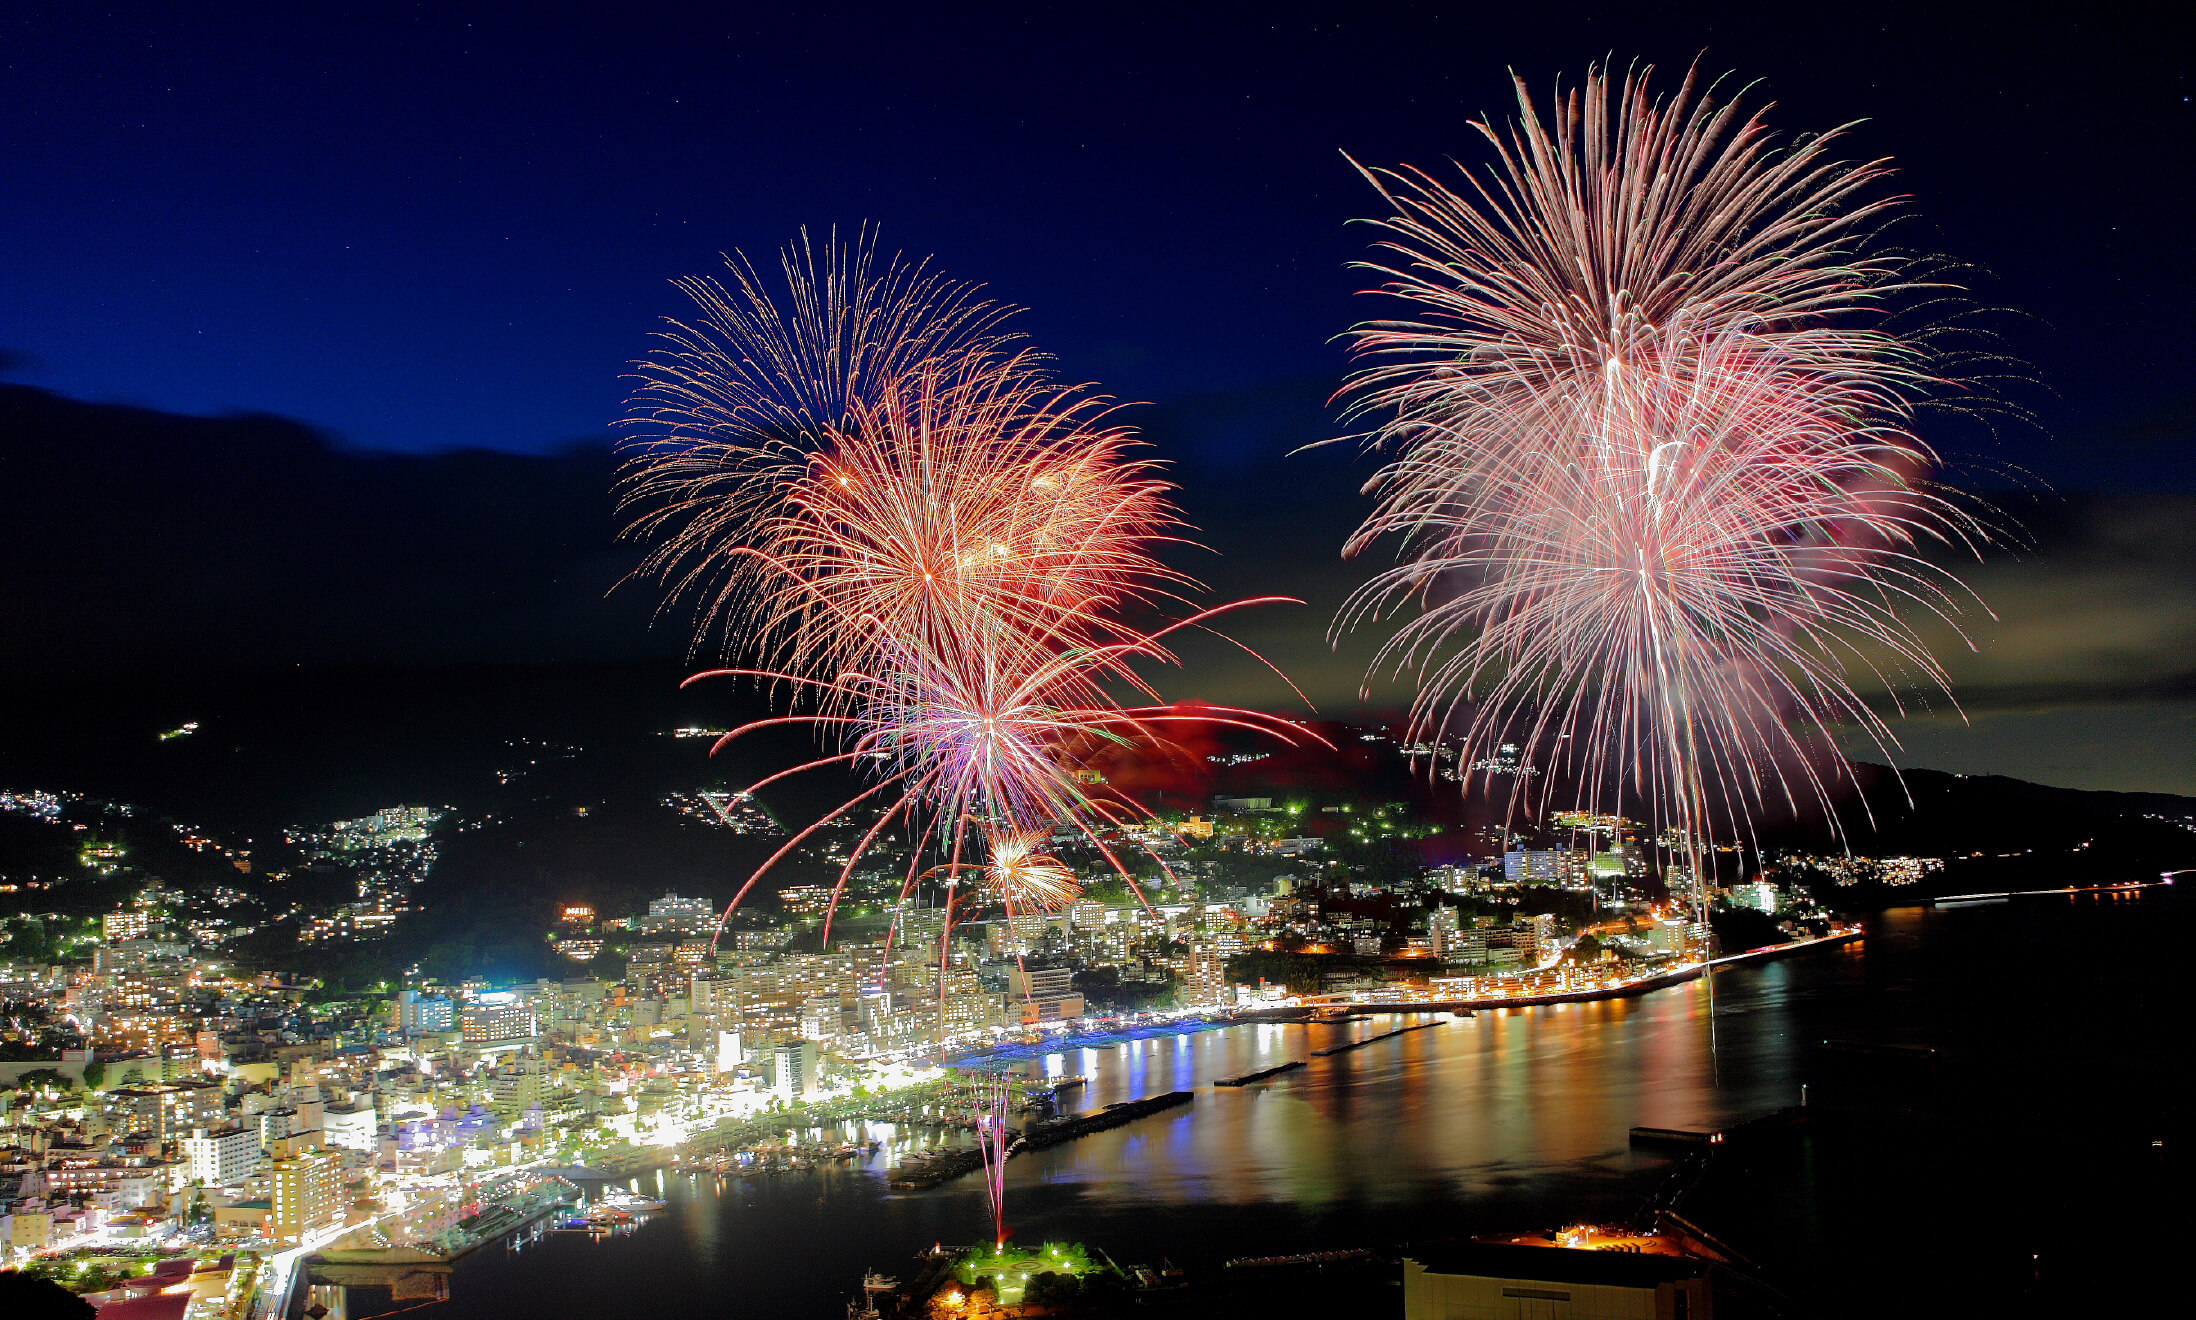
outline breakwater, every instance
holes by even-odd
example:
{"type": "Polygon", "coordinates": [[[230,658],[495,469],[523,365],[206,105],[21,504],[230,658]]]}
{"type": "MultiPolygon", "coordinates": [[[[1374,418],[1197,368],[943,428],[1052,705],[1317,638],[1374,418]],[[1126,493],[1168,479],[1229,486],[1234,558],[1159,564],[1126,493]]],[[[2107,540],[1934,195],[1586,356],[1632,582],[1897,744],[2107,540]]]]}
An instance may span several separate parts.
{"type": "Polygon", "coordinates": [[[1108,1130],[1162,1111],[1194,1102],[1195,1092],[1183,1090],[1165,1093],[1133,1101],[1115,1102],[1095,1111],[1030,1125],[1021,1144],[1031,1149],[1045,1149],[1081,1137],[1108,1130]]]}
{"type": "MultiPolygon", "coordinates": [[[[1195,1100],[1194,1091],[1175,1091],[1131,1101],[1116,1102],[1093,1112],[1032,1123],[1008,1143],[1007,1155],[1010,1159],[1026,1151],[1047,1149],[1075,1139],[1111,1129],[1195,1100]]],[[[897,1190],[922,1190],[962,1176],[983,1166],[982,1150],[971,1146],[915,1155],[902,1162],[888,1177],[888,1185],[897,1190]]]]}
{"type": "Polygon", "coordinates": [[[1401,1035],[1442,1025],[1438,1022],[1427,1022],[1409,1025],[1359,1040],[1312,1051],[1313,1057],[1325,1057],[1353,1051],[1401,1035]]]}
{"type": "Polygon", "coordinates": [[[1235,1076],[1215,1079],[1212,1085],[1224,1087],[1239,1087],[1306,1066],[1305,1060],[1292,1060],[1279,1065],[1235,1076]]]}

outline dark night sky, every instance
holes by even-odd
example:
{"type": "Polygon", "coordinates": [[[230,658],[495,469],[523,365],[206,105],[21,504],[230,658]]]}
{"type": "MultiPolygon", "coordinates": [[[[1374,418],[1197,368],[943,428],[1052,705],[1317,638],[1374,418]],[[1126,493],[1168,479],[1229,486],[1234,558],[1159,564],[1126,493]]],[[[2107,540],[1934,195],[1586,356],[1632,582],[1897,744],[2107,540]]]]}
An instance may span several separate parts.
{"type": "MultiPolygon", "coordinates": [[[[1860,118],[1851,151],[1895,157],[1914,209],[1902,241],[1975,264],[1976,301],[2029,380],[2009,391],[2037,420],[1985,430],[1948,419],[1932,438],[1987,486],[2018,470],[2054,493],[2014,500],[2033,546],[1975,574],[2001,621],[1976,623],[1981,652],[1952,662],[1975,724],[1914,723],[1911,762],[2085,786],[2195,790],[2196,462],[2191,462],[2190,47],[2157,6],[2090,6],[2038,23],[2011,6],[1567,7],[1472,6],[872,8],[431,5],[207,7],[12,4],[0,17],[0,367],[22,387],[0,398],[0,547],[9,556],[0,662],[19,670],[615,656],[677,648],[636,595],[600,596],[632,556],[612,541],[599,452],[652,326],[681,303],[667,283],[735,247],[766,254],[802,226],[882,224],[886,241],[1033,309],[1021,324],[1075,375],[1155,405],[1142,416],[1219,556],[1203,568],[1219,589],[1303,593],[1313,604],[1243,624],[1327,703],[1350,697],[1354,656],[1330,657],[1318,632],[1355,575],[1333,552],[1355,514],[1340,459],[1282,457],[1334,425],[1322,403],[1343,366],[1332,337],[1371,305],[1350,297],[1372,197],[1342,159],[1432,164],[1476,149],[1467,118],[1508,111],[1507,67],[1543,88],[1610,54],[1761,79],[1779,128],[1809,131],[1860,118]]],[[[1222,669],[1178,685],[1208,695],[1258,695],[1222,669]]]]}

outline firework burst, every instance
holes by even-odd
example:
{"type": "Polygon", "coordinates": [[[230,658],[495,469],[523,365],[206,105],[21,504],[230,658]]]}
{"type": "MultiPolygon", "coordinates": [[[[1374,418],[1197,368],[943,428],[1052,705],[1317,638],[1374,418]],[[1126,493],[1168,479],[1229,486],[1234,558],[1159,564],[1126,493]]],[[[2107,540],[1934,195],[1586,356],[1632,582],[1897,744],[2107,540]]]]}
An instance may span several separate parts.
{"type": "Polygon", "coordinates": [[[757,598],[758,630],[779,668],[824,676],[919,656],[922,665],[956,668],[976,663],[972,651],[1017,647],[1047,650],[1139,635],[1122,621],[1126,612],[1177,600],[1195,584],[1161,564],[1153,553],[1180,526],[1151,461],[1135,456],[1130,432],[1107,422],[1106,400],[1050,387],[1026,374],[1026,359],[1008,357],[959,373],[925,368],[881,385],[878,400],[859,405],[800,477],[783,484],[777,510],[757,523],[750,553],[769,568],[757,598]]]}
{"type": "Polygon", "coordinates": [[[894,820],[912,838],[906,890],[933,849],[956,877],[975,828],[997,845],[1030,830],[1063,828],[1086,838],[1125,879],[1131,875],[1106,838],[1126,825],[1158,823],[1145,807],[1093,784],[1086,760],[1104,748],[1167,749],[1166,726],[1194,718],[1295,738],[1298,726],[1249,711],[1168,709],[1136,666],[1174,661],[1164,639],[1252,601],[1191,613],[1155,629],[1141,619],[1185,610],[1196,585],[1156,557],[1183,529],[1164,482],[1103,397],[1052,381],[1043,360],[1003,330],[1004,310],[918,267],[876,263],[869,240],[817,260],[804,242],[784,257],[789,294],[781,305],[744,260],[734,259],[735,292],[707,280],[684,283],[704,311],[697,328],[677,324],[641,372],[624,485],[638,535],[662,538],[643,567],[700,602],[697,648],[716,631],[739,641],[749,663],[696,676],[749,678],[779,691],[784,713],[734,729],[716,748],[764,726],[802,724],[822,732],[838,749],[749,786],[750,793],[788,775],[838,764],[875,773],[873,785],[789,840],[741,886],[734,908],[762,874],[825,826],[873,800],[884,809],[846,858],[839,885],[894,820]],[[1151,704],[1123,706],[1121,691],[1151,704]]]}
{"type": "Polygon", "coordinates": [[[619,504],[633,516],[627,534],[655,541],[637,573],[664,582],[666,606],[689,601],[696,611],[695,647],[742,621],[743,607],[769,575],[750,559],[725,552],[750,540],[759,521],[772,514],[858,408],[917,369],[970,377],[1013,361],[1024,378],[1042,371],[1042,362],[1003,327],[1017,309],[983,299],[973,284],[950,281],[924,264],[879,259],[874,232],[866,229],[849,243],[833,232],[818,250],[805,231],[779,255],[783,294],[741,253],[726,256],[727,280],[696,275],[673,282],[696,304],[693,319],[668,323],[657,351],[636,365],[619,504]]]}
{"type": "Polygon", "coordinates": [[[1042,850],[1045,839],[1033,831],[1007,829],[991,833],[987,838],[988,854],[983,873],[984,888],[1009,912],[1054,913],[1065,909],[1079,898],[1082,890],[1070,868],[1042,850]]]}
{"type": "Polygon", "coordinates": [[[1959,613],[1959,586],[1923,554],[1928,542],[1975,544],[1983,529],[1922,481],[1934,457],[1911,430],[1914,405],[1935,383],[1919,346],[1887,332],[1877,309],[1887,296],[1921,286],[1895,258],[1854,254],[1888,203],[1854,200],[1886,167],[1833,161],[1830,134],[1777,148],[1760,118],[1714,103],[1691,79],[1667,102],[1651,97],[1643,70],[1616,83],[1595,71],[1542,121],[1519,82],[1520,122],[1507,133],[1482,122],[1496,167],[1457,191],[1416,170],[1366,172],[1395,212],[1381,223],[1383,292],[1408,301],[1414,315],[1358,326],[1354,408],[1381,416],[1373,440],[1394,455],[1369,485],[1378,503],[1345,552],[1397,535],[1402,561],[1361,588],[1336,621],[1345,629],[1418,605],[1375,662],[1420,673],[1413,721],[1419,736],[1462,735],[1467,765],[1498,743],[1517,741],[1566,770],[1584,800],[1605,805],[1627,791],[1696,844],[1711,805],[1743,827],[1769,794],[1830,806],[1833,781],[1851,771],[1824,731],[1857,725],[1888,751],[1892,733],[1853,687],[1855,676],[1949,692],[1945,674],[1906,619],[1959,613]]]}

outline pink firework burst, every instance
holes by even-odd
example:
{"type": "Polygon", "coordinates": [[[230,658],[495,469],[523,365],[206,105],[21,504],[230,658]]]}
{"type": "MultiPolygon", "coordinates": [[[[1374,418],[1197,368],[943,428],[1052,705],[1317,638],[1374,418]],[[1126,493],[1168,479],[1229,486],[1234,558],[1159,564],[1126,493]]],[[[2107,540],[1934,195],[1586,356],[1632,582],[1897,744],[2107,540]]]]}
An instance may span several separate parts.
{"type": "Polygon", "coordinates": [[[1456,190],[1417,170],[1366,172],[1391,206],[1376,269],[1410,313],[1356,328],[1355,409],[1380,416],[1373,440],[1393,456],[1368,487],[1379,501],[1345,552],[1396,535],[1402,561],[1361,588],[1336,620],[1346,629],[1417,606],[1376,662],[1420,674],[1412,718],[1419,738],[1461,734],[1467,765],[1512,741],[1566,771],[1586,803],[1607,806],[1627,791],[1696,847],[1712,803],[1743,828],[1769,794],[1831,806],[1831,784],[1850,769],[1825,731],[1855,725],[1888,751],[1893,733],[1854,686],[1857,678],[1949,692],[1945,674],[1909,620],[1959,614],[1962,589],[1925,554],[1931,543],[1975,546],[1984,529],[1923,479],[1935,458],[1912,430],[1914,404],[1936,385],[1921,347],[1884,329],[1882,300],[1920,285],[1896,257],[1856,255],[1887,203],[1855,200],[1886,167],[1835,162],[1831,134],[1777,147],[1762,122],[1686,83],[1667,101],[1650,96],[1644,69],[1616,83],[1597,71],[1540,119],[1519,83],[1520,122],[1506,132],[1482,122],[1495,167],[1456,190]]]}

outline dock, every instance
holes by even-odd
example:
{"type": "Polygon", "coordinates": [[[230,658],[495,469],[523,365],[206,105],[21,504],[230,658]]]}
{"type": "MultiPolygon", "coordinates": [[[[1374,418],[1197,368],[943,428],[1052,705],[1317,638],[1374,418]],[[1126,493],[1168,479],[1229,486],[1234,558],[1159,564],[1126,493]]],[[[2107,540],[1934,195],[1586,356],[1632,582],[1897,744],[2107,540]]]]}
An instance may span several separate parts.
{"type": "Polygon", "coordinates": [[[1292,1060],[1276,1066],[1239,1075],[1234,1077],[1218,1078],[1213,1081],[1213,1085],[1223,1087],[1240,1087],[1306,1066],[1306,1060],[1292,1060]]]}

